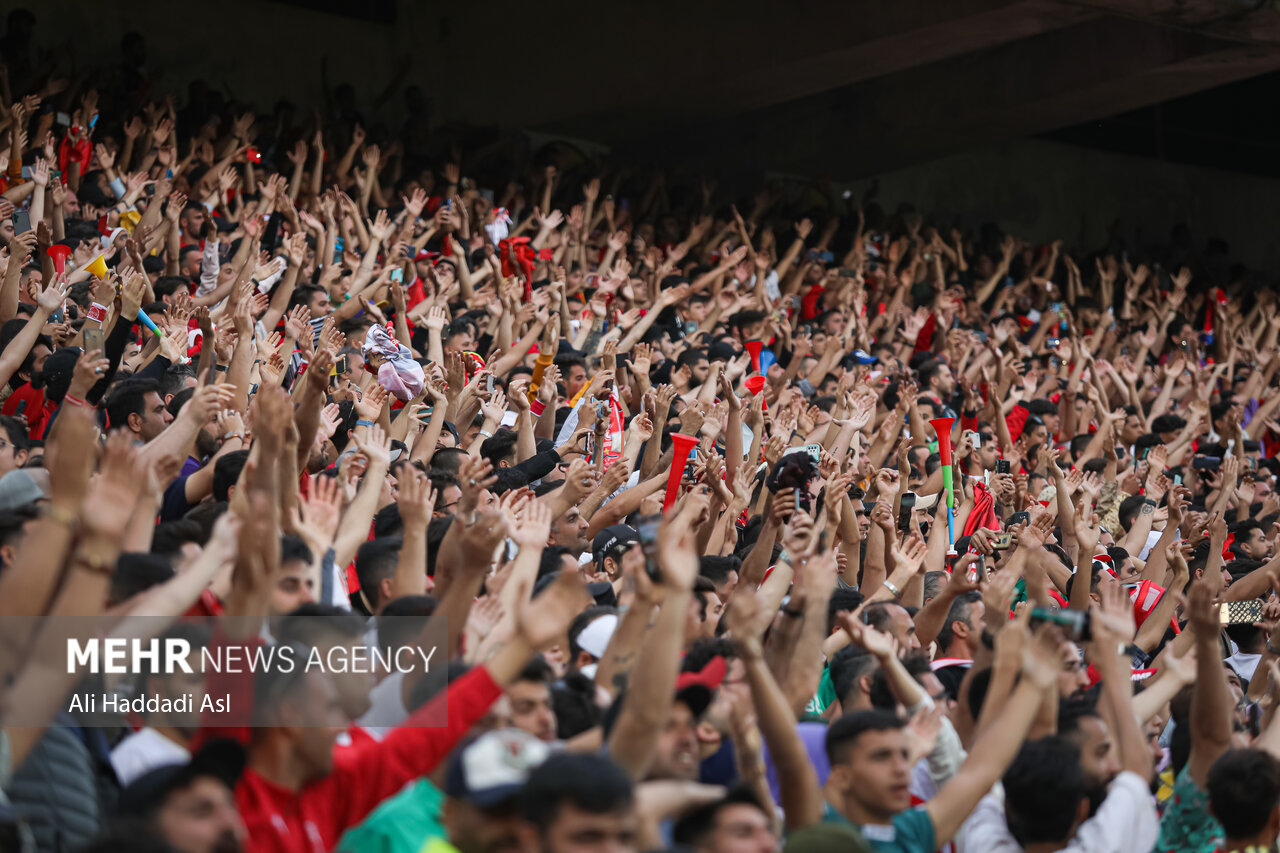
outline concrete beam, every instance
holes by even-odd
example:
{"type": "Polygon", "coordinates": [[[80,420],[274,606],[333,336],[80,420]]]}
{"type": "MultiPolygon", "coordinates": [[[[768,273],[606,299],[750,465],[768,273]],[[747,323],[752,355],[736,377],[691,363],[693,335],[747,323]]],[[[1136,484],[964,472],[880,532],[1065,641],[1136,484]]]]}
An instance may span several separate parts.
{"type": "Polygon", "coordinates": [[[1005,138],[1030,135],[1121,112],[1280,68],[1280,49],[1222,41],[1195,33],[1163,28],[1113,17],[1038,36],[972,56],[962,57],[680,132],[677,138],[670,132],[646,140],[637,150],[689,161],[690,149],[702,151],[699,167],[717,172],[722,167],[785,170],[845,179],[873,174],[949,152],[1005,138]]]}

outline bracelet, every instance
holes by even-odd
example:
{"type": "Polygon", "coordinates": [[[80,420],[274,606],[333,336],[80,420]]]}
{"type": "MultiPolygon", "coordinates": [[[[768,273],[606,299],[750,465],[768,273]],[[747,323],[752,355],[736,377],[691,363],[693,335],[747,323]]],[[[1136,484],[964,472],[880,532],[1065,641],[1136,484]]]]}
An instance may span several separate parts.
{"type": "Polygon", "coordinates": [[[357,419],[357,426],[367,426],[371,427],[375,425],[374,421],[366,419],[357,419]]]}
{"type": "Polygon", "coordinates": [[[218,372],[225,373],[229,372],[229,365],[219,365],[215,364],[215,368],[214,369],[218,372]]]}
{"type": "Polygon", "coordinates": [[[66,392],[63,399],[64,403],[84,408],[94,408],[91,404],[84,400],[67,393],[66,392]]]}
{"type": "Polygon", "coordinates": [[[47,519],[55,523],[68,527],[75,527],[78,522],[78,518],[76,513],[61,507],[51,504],[47,504],[43,509],[42,515],[47,519]]]}
{"type": "Polygon", "coordinates": [[[493,433],[489,431],[482,428],[478,431],[478,435],[487,438],[492,437],[493,433]]]}
{"type": "Polygon", "coordinates": [[[244,437],[244,433],[240,431],[233,431],[222,436],[221,440],[225,442],[234,438],[239,439],[243,441],[244,437]]]}
{"type": "Polygon", "coordinates": [[[77,565],[91,572],[109,576],[114,574],[117,561],[115,557],[104,557],[100,555],[89,555],[78,552],[72,559],[72,565],[77,565]]]}
{"type": "Polygon", "coordinates": [[[886,578],[881,584],[890,591],[895,598],[901,596],[901,590],[897,587],[889,580],[886,578]]]}

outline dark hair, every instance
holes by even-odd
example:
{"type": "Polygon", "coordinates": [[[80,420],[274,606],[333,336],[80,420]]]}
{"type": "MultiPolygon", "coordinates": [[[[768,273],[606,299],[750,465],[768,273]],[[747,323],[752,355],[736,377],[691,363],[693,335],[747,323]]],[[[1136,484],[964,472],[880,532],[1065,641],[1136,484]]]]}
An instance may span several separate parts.
{"type": "Polygon", "coordinates": [[[382,581],[393,576],[396,570],[403,541],[402,537],[381,537],[366,541],[360,545],[356,553],[355,566],[360,589],[364,594],[370,606],[376,609],[380,607],[380,586],[382,581]]]}
{"type": "MultiPolygon", "coordinates": [[[[938,651],[943,652],[950,647],[955,637],[954,631],[952,626],[955,621],[963,622],[974,628],[970,621],[974,604],[981,601],[981,593],[975,591],[963,594],[954,599],[945,618],[944,623],[937,636],[938,651]]],[[[976,626],[980,631],[982,626],[976,626]]]]}
{"type": "Polygon", "coordinates": [[[513,682],[529,682],[551,685],[556,679],[555,672],[541,654],[536,654],[515,677],[513,682]]]}
{"type": "Polygon", "coordinates": [[[728,583],[730,572],[740,572],[742,561],[733,555],[722,556],[716,555],[701,556],[699,562],[699,574],[711,580],[717,587],[728,583]]]}
{"type": "Polygon", "coordinates": [[[190,543],[202,544],[204,530],[197,521],[185,518],[156,525],[152,535],[151,553],[171,559],[177,556],[185,544],[190,543]]]}
{"type": "MultiPolygon", "coordinates": [[[[887,710],[895,710],[897,706],[897,700],[890,685],[888,675],[883,668],[879,668],[872,676],[869,694],[870,701],[873,707],[887,710]]],[[[921,652],[915,652],[904,657],[902,662],[909,675],[918,682],[922,675],[931,671],[931,664],[926,654],[921,652]]]]}
{"type": "Polygon", "coordinates": [[[509,459],[514,455],[517,438],[517,433],[510,429],[500,429],[494,434],[485,439],[481,445],[480,454],[483,458],[491,462],[496,470],[501,461],[509,459]]]}
{"type": "Polygon", "coordinates": [[[1086,796],[1086,782],[1078,748],[1063,737],[1051,736],[1025,743],[1004,774],[1005,812],[1010,832],[1022,847],[1035,843],[1064,841],[1070,837],[1081,800],[1086,796]]]}
{"type": "Polygon", "coordinates": [[[310,564],[314,560],[314,556],[305,541],[300,537],[290,534],[283,534],[280,541],[280,564],[290,561],[297,561],[310,564]]]}
{"type": "Polygon", "coordinates": [[[1227,840],[1244,840],[1256,835],[1263,830],[1280,800],[1280,762],[1267,752],[1256,748],[1244,749],[1237,748],[1226,751],[1211,765],[1206,782],[1210,811],[1223,827],[1227,840]]]}
{"type": "Polygon", "coordinates": [[[16,452],[28,449],[29,443],[27,431],[20,420],[9,416],[0,416],[0,427],[5,431],[5,436],[16,452]]]}
{"type": "Polygon", "coordinates": [[[385,648],[396,648],[415,644],[439,603],[433,596],[423,594],[402,596],[388,601],[376,620],[378,646],[385,648]]]}
{"type": "Polygon", "coordinates": [[[331,605],[315,603],[305,603],[296,608],[281,619],[277,633],[277,641],[282,644],[297,644],[311,649],[336,639],[349,639],[362,637],[365,629],[364,621],[354,612],[331,605]]]}
{"type": "Polygon", "coordinates": [[[858,680],[865,676],[872,675],[878,668],[878,659],[861,647],[850,645],[839,650],[830,660],[828,668],[836,698],[843,704],[853,704],[847,700],[856,688],[858,680]]]}
{"type": "Polygon", "coordinates": [[[133,414],[143,415],[145,408],[145,396],[149,393],[160,393],[160,385],[156,380],[141,378],[132,378],[123,381],[117,385],[106,400],[105,407],[109,424],[112,429],[125,428],[128,424],[128,417],[133,414]]]}
{"type": "Polygon", "coordinates": [[[772,821],[772,812],[764,807],[751,789],[742,784],[733,788],[721,799],[688,812],[675,823],[672,836],[675,843],[690,849],[697,849],[714,830],[717,817],[720,811],[728,806],[743,805],[754,807],[772,821]]]}
{"type": "Polygon", "coordinates": [[[522,815],[541,832],[545,832],[557,819],[562,805],[569,805],[592,814],[606,814],[630,808],[634,800],[633,783],[619,766],[605,756],[562,752],[553,756],[532,771],[520,795],[522,815]]]}
{"type": "Polygon", "coordinates": [[[135,553],[122,553],[117,560],[116,568],[111,577],[108,598],[111,605],[119,604],[152,587],[163,583],[174,577],[174,571],[168,558],[147,553],[135,553]]]}
{"type": "Polygon", "coordinates": [[[871,731],[876,732],[902,729],[904,724],[895,712],[879,709],[855,711],[845,714],[836,720],[828,729],[825,740],[825,749],[830,763],[834,766],[847,760],[850,748],[865,732],[871,731]]]}
{"type": "Polygon", "coordinates": [[[230,490],[238,481],[243,469],[249,458],[250,450],[240,450],[226,453],[216,459],[214,463],[212,494],[215,501],[224,502],[229,501],[230,490]]]}

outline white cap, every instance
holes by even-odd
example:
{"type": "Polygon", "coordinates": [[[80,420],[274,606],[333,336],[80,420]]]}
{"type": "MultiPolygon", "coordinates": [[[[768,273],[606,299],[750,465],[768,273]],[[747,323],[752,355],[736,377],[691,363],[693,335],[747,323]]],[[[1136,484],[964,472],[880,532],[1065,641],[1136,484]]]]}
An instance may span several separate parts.
{"type": "Polygon", "coordinates": [[[575,643],[594,658],[599,659],[603,657],[612,636],[618,625],[618,617],[614,614],[605,614],[589,623],[578,635],[575,643]]]}

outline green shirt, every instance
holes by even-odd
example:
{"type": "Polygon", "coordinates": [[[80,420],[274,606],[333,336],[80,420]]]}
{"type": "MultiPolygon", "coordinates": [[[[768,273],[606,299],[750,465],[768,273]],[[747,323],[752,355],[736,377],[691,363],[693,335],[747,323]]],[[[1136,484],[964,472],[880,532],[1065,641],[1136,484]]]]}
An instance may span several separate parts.
{"type": "Polygon", "coordinates": [[[829,668],[824,668],[816,693],[805,708],[805,714],[820,717],[837,699],[829,668]]]}
{"type": "Polygon", "coordinates": [[[1187,766],[1176,777],[1172,793],[1161,819],[1159,836],[1153,852],[1176,851],[1180,853],[1214,853],[1224,842],[1224,831],[1221,825],[1209,812],[1207,793],[1199,788],[1191,778],[1187,766]]]}
{"type": "Polygon", "coordinates": [[[823,812],[823,821],[851,826],[860,833],[872,850],[878,853],[935,853],[937,848],[934,827],[927,811],[922,808],[912,808],[894,815],[891,825],[872,824],[856,826],[824,801],[823,812]]]}
{"type": "Polygon", "coordinates": [[[446,839],[446,833],[439,820],[444,800],[444,794],[426,778],[421,778],[400,792],[384,801],[362,822],[344,834],[337,849],[341,853],[418,853],[430,839],[446,839]]]}

